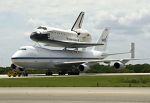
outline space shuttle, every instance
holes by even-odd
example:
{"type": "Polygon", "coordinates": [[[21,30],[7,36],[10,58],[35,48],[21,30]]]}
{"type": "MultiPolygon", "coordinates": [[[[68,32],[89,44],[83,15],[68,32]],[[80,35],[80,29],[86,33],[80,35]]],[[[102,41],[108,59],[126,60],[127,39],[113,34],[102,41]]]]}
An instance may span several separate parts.
{"type": "Polygon", "coordinates": [[[31,40],[32,40],[39,43],[44,43],[45,46],[62,47],[67,48],[83,48],[102,45],[104,44],[100,43],[91,43],[91,35],[87,30],[83,30],[82,27],[81,29],[84,17],[84,12],[81,12],[73,25],[71,29],[72,30],[67,30],[55,28],[51,27],[41,26],[37,28],[34,32],[32,32],[30,36],[31,40]]]}

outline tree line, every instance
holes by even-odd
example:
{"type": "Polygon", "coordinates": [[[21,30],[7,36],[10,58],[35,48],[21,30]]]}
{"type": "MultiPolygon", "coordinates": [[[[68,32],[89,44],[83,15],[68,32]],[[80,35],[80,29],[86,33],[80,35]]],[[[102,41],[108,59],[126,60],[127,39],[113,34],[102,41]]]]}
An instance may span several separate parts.
{"type": "MultiPolygon", "coordinates": [[[[91,67],[88,71],[85,72],[88,73],[150,73],[150,64],[136,64],[134,65],[130,64],[125,66],[127,67],[123,69],[116,69],[113,67],[101,65],[95,65],[91,67]]],[[[45,74],[46,70],[28,70],[27,72],[31,74],[45,74]]],[[[6,73],[12,69],[9,67],[0,67],[0,74],[8,74],[6,73]]]]}
{"type": "Polygon", "coordinates": [[[91,67],[92,68],[88,70],[87,73],[150,73],[150,64],[134,64],[136,65],[128,64],[130,65],[126,65],[126,67],[121,69],[120,67],[120,69],[116,69],[113,67],[101,65],[95,65],[91,67]]]}

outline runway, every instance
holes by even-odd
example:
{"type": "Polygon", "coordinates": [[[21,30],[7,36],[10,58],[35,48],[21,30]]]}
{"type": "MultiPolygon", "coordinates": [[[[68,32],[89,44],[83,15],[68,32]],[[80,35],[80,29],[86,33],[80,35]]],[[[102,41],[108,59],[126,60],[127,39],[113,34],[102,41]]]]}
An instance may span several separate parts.
{"type": "MultiPolygon", "coordinates": [[[[48,77],[68,77],[72,76],[70,77],[75,76],[114,76],[127,75],[150,75],[150,73],[82,73],[79,75],[61,75],[61,76],[57,74],[53,74],[52,76],[47,76],[44,74],[29,74],[29,76],[27,77],[15,77],[16,78],[39,78],[43,77],[41,78],[48,77]]],[[[9,77],[6,75],[0,75],[0,79],[6,78],[10,78],[11,77],[9,77]]],[[[13,78],[12,76],[11,79],[12,78],[13,78]]]]}
{"type": "Polygon", "coordinates": [[[22,87],[24,88],[0,88],[0,103],[150,103],[150,88],[108,88],[102,87],[104,88],[96,88],[86,87],[88,88],[72,87],[67,88],[65,87],[53,88],[49,88],[43,87],[45,88],[34,87],[30,88],[26,88],[22,87]]]}

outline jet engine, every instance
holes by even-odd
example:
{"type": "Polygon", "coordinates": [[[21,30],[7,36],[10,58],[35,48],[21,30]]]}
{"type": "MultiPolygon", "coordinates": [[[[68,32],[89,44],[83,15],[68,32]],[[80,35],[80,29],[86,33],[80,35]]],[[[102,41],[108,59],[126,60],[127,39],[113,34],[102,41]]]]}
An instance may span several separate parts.
{"type": "Polygon", "coordinates": [[[78,69],[81,71],[86,71],[90,69],[90,67],[89,66],[85,64],[80,64],[82,65],[79,65],[78,69]]]}
{"type": "Polygon", "coordinates": [[[118,69],[124,69],[126,67],[125,64],[124,64],[121,62],[115,62],[114,65],[115,68],[118,69]]]}

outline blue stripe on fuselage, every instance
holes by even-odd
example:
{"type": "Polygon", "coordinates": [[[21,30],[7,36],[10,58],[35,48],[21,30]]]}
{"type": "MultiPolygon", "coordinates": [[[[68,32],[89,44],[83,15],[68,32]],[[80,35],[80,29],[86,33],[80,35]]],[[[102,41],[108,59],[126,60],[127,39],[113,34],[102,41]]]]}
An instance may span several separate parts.
{"type": "Polygon", "coordinates": [[[103,59],[101,58],[81,58],[79,57],[80,58],[75,57],[77,58],[71,57],[67,58],[69,57],[14,57],[10,59],[103,59]]]}

